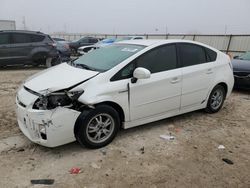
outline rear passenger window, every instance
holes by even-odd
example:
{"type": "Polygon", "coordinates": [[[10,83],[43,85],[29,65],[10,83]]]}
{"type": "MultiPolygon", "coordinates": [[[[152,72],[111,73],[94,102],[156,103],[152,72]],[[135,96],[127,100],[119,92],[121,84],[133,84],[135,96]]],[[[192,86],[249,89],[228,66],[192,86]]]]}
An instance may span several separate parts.
{"type": "Polygon", "coordinates": [[[40,42],[44,40],[45,36],[32,34],[30,35],[31,37],[31,41],[34,42],[40,42]]]}
{"type": "Polygon", "coordinates": [[[31,37],[31,35],[27,34],[17,33],[13,33],[12,36],[13,43],[28,43],[32,42],[31,37]]]}
{"type": "Polygon", "coordinates": [[[207,56],[207,61],[210,62],[216,61],[217,57],[217,53],[214,51],[210,49],[206,48],[205,49],[207,56]]]}
{"type": "Polygon", "coordinates": [[[90,43],[97,43],[98,41],[98,40],[94,38],[90,38],[92,39],[89,39],[90,43]]]}
{"type": "Polygon", "coordinates": [[[8,36],[11,36],[7,33],[1,33],[0,36],[0,45],[7,44],[11,43],[10,42],[10,37],[8,36]]]}
{"type": "Polygon", "coordinates": [[[205,51],[202,46],[191,44],[178,44],[179,48],[181,62],[183,67],[195,65],[201,64],[206,62],[206,55],[205,51]]]}
{"type": "Polygon", "coordinates": [[[152,50],[143,55],[137,59],[136,64],[137,62],[137,67],[142,67],[148,69],[151,73],[155,73],[163,71],[165,71],[177,68],[177,64],[176,51],[175,45],[165,45],[167,46],[162,46],[152,50]]]}

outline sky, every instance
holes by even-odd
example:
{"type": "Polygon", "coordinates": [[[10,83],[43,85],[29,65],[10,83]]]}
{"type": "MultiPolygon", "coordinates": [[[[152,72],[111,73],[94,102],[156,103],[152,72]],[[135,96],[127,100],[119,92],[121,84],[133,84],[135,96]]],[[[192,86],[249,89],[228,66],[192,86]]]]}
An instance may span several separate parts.
{"type": "Polygon", "coordinates": [[[56,32],[79,33],[123,34],[163,34],[167,33],[174,34],[250,34],[250,0],[0,0],[0,20],[16,20],[17,29],[22,29],[26,28],[30,30],[42,31],[50,34],[56,32]]]}

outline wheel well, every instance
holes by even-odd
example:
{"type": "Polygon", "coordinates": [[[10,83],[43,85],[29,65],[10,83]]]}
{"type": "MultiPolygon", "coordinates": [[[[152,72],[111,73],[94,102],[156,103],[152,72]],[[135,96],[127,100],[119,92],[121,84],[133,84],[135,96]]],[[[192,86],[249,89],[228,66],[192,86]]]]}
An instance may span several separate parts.
{"type": "Polygon", "coordinates": [[[120,105],[119,105],[116,103],[108,101],[104,102],[103,102],[96,104],[98,105],[103,104],[108,105],[112,107],[118,112],[120,119],[121,123],[125,121],[125,117],[124,112],[120,105]]]}
{"type": "Polygon", "coordinates": [[[227,96],[228,88],[228,87],[226,83],[222,82],[216,85],[221,85],[225,90],[227,96]]]}
{"type": "Polygon", "coordinates": [[[40,59],[44,59],[45,58],[46,60],[47,54],[46,52],[38,52],[34,54],[33,53],[32,59],[35,61],[40,59]]]}

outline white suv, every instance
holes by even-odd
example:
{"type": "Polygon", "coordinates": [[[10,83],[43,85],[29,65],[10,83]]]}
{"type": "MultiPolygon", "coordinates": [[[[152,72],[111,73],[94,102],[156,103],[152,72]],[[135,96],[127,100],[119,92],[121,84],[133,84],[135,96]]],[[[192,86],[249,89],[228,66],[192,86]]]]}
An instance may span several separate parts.
{"type": "Polygon", "coordinates": [[[25,135],[32,141],[48,147],[53,147],[65,144],[76,140],[81,144],[91,148],[103,147],[112,141],[120,128],[129,128],[173,116],[200,109],[204,109],[211,114],[220,110],[226,97],[230,95],[234,82],[233,74],[230,59],[227,55],[209,46],[195,42],[183,40],[134,40],[116,43],[93,51],[81,57],[70,64],[64,63],[41,72],[27,80],[20,88],[16,97],[18,122],[20,128],[25,135]]]}

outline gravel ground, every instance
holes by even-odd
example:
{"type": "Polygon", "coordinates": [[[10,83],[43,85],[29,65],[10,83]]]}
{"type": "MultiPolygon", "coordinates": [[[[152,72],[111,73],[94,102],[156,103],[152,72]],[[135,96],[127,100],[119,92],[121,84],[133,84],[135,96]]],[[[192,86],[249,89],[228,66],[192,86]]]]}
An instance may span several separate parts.
{"type": "MultiPolygon", "coordinates": [[[[216,114],[207,114],[202,111],[198,111],[159,121],[127,130],[122,130],[111,144],[102,149],[92,150],[80,147],[78,143],[73,143],[52,149],[39,146],[28,141],[22,146],[15,146],[0,153],[0,187],[45,187],[43,186],[34,186],[30,183],[31,179],[49,178],[56,180],[51,187],[67,188],[72,187],[184,187],[250,187],[250,92],[242,91],[234,91],[230,98],[226,101],[221,111],[216,114]],[[81,173],[73,176],[69,171],[73,167],[81,167],[81,173]],[[170,141],[160,138],[161,134],[172,135],[176,138],[170,141]],[[228,164],[222,160],[224,158],[231,160],[233,164],[228,164]],[[226,149],[218,149],[218,145],[223,145],[226,149]]],[[[25,139],[18,128],[15,115],[15,92],[24,79],[41,70],[29,68],[25,70],[13,69],[0,71],[0,141],[13,137],[18,137],[25,139]]]]}

